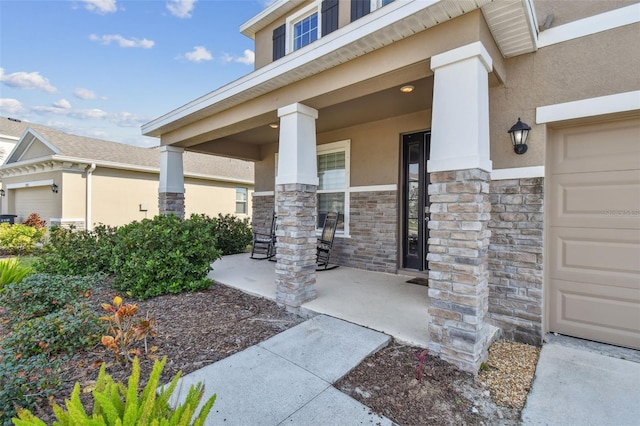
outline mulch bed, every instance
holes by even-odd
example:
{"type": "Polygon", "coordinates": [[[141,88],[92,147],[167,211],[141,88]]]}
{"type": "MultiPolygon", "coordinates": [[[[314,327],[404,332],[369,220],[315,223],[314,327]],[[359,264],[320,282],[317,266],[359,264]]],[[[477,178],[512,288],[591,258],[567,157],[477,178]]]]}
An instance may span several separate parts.
{"type": "MultiPolygon", "coordinates": [[[[137,303],[140,317],[147,315],[156,321],[157,336],[149,339],[149,347],[154,350],[141,358],[141,387],[145,383],[155,359],[166,356],[168,360],[161,381],[168,382],[178,371],[187,374],[256,344],[304,321],[302,317],[290,313],[272,301],[249,295],[223,285],[214,284],[209,290],[186,294],[161,296],[144,301],[137,301],[125,298],[125,303],[137,303]]],[[[335,387],[357,399],[377,413],[386,416],[398,424],[409,425],[494,424],[517,425],[521,407],[499,406],[491,398],[492,391],[471,374],[465,373],[437,358],[428,356],[425,361],[422,380],[416,380],[417,353],[423,349],[392,343],[365,360],[336,384],[335,387]]],[[[99,345],[88,351],[77,353],[64,366],[65,386],[54,398],[61,405],[69,396],[75,382],[79,382],[83,389],[90,389],[98,375],[99,366],[104,362],[113,379],[126,382],[131,368],[115,362],[111,353],[99,345]]],[[[91,292],[90,301],[98,311],[101,303],[110,303],[116,294],[107,282],[91,292]]],[[[35,413],[50,425],[54,421],[48,401],[41,401],[35,413]]],[[[89,406],[90,393],[83,393],[83,401],[89,406]]],[[[0,340],[8,332],[0,327],[0,340]]],[[[519,387],[530,385],[530,381],[519,387]]]]}

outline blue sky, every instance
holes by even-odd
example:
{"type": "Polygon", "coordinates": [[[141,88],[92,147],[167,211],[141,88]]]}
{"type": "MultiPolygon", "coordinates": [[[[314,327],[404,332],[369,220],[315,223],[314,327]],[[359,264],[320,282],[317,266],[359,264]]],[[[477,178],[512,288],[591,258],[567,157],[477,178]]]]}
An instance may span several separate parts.
{"type": "Polygon", "coordinates": [[[141,136],[141,125],[253,71],[254,41],[239,33],[239,26],[265,8],[267,0],[6,0],[0,0],[0,115],[54,127],[69,133],[143,146],[156,146],[160,140],[141,136]]]}

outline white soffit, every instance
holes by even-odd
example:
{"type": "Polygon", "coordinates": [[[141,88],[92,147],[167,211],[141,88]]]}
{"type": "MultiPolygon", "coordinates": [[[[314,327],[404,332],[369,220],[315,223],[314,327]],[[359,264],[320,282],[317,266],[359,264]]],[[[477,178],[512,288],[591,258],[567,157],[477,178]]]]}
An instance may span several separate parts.
{"type": "Polygon", "coordinates": [[[500,51],[506,58],[536,51],[537,26],[535,20],[531,0],[501,0],[492,2],[483,6],[482,11],[489,28],[500,51]]]}
{"type": "Polygon", "coordinates": [[[395,1],[326,36],[319,39],[307,46],[261,68],[150,122],[142,125],[142,134],[149,136],[158,136],[243,103],[292,83],[309,77],[405,38],[479,8],[492,0],[412,0],[410,1],[395,1]]]}

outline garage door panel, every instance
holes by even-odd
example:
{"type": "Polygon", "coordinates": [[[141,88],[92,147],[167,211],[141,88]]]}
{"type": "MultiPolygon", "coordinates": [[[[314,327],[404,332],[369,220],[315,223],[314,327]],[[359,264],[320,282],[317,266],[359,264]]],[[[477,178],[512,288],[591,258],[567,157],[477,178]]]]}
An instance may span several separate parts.
{"type": "Polygon", "coordinates": [[[550,262],[549,274],[550,278],[595,284],[599,284],[605,287],[625,287],[640,290],[640,231],[632,231],[626,230],[559,228],[552,231],[554,236],[549,250],[550,262]]]}
{"type": "Polygon", "coordinates": [[[614,172],[583,173],[554,176],[550,194],[553,209],[549,218],[551,226],[616,228],[640,228],[640,171],[618,171],[614,172]]]}
{"type": "Polygon", "coordinates": [[[586,336],[590,339],[623,346],[640,347],[640,293],[637,289],[621,288],[603,288],[602,286],[558,280],[553,281],[553,292],[551,300],[552,312],[551,321],[561,327],[564,333],[580,336],[586,336]]]}
{"type": "Polygon", "coordinates": [[[547,232],[547,262],[549,321],[549,330],[578,337],[640,349],[640,118],[551,130],[549,166],[547,232]]]}
{"type": "Polygon", "coordinates": [[[15,204],[15,212],[18,221],[23,221],[32,213],[38,213],[49,225],[51,217],[55,217],[55,195],[49,186],[38,186],[36,187],[19,188],[14,190],[15,204]]]}
{"type": "Polygon", "coordinates": [[[615,122],[613,123],[583,126],[575,128],[560,129],[555,132],[554,142],[551,148],[551,167],[557,173],[573,173],[585,171],[604,171],[637,169],[640,162],[640,119],[627,121],[623,123],[615,122]]]}

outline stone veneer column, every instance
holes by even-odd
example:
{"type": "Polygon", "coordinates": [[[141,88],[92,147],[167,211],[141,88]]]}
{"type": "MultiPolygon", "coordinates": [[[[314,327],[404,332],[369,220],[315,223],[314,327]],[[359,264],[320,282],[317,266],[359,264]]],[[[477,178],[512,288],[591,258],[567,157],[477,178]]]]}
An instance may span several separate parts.
{"type": "Polygon", "coordinates": [[[429,223],[429,279],[430,349],[440,354],[442,358],[468,371],[477,372],[490,338],[489,327],[487,322],[488,302],[488,250],[490,239],[488,224],[490,218],[489,183],[489,173],[479,169],[436,172],[430,174],[431,184],[429,188],[431,219],[429,223]]]}
{"type": "Polygon", "coordinates": [[[489,156],[489,123],[488,74],[492,69],[492,60],[481,42],[475,42],[432,57],[431,66],[434,72],[434,86],[430,156],[427,166],[431,183],[428,188],[430,207],[429,236],[429,314],[430,351],[466,371],[476,373],[486,357],[492,334],[487,320],[488,304],[488,250],[490,235],[488,224],[490,217],[489,184],[492,165],[489,156]]]}
{"type": "Polygon", "coordinates": [[[316,249],[317,245],[316,228],[316,195],[318,183],[316,151],[316,140],[315,123],[318,111],[298,103],[278,109],[280,120],[278,172],[276,179],[276,202],[278,214],[277,222],[276,287],[276,301],[294,309],[299,308],[303,303],[316,298],[316,249]]]}
{"type": "Polygon", "coordinates": [[[185,211],[184,192],[185,194],[183,164],[183,155],[184,149],[170,146],[162,146],[160,149],[161,160],[159,182],[159,197],[158,199],[159,213],[163,215],[174,214],[184,219],[185,211]]]}

